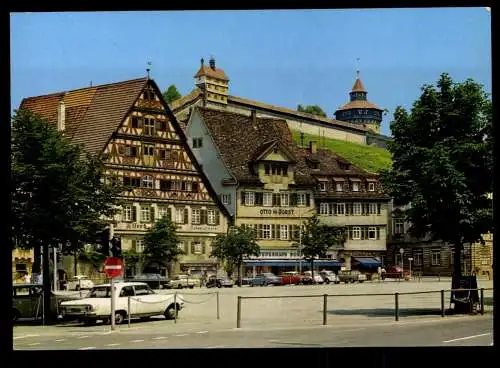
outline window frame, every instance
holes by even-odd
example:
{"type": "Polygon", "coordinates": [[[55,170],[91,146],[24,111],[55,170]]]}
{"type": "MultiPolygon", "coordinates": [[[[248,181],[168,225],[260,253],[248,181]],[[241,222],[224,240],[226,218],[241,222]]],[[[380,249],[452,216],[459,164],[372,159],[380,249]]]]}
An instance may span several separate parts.
{"type": "Polygon", "coordinates": [[[346,207],[344,202],[340,202],[342,203],[336,203],[336,209],[335,213],[338,215],[345,215],[346,213],[346,207]],[[340,208],[343,210],[339,211],[339,209],[340,208]]]}
{"type": "Polygon", "coordinates": [[[360,202],[353,202],[352,207],[352,215],[361,215],[362,213],[362,203],[360,202]],[[357,209],[358,211],[355,210],[357,209]]]}
{"type": "Polygon", "coordinates": [[[141,187],[143,188],[154,189],[154,180],[153,176],[149,175],[146,175],[141,177],[141,187]]]}
{"type": "Polygon", "coordinates": [[[356,181],[353,181],[351,184],[351,188],[353,192],[359,192],[360,190],[360,183],[356,181]]]}
{"type": "Polygon", "coordinates": [[[373,182],[369,182],[368,185],[368,191],[370,192],[374,192],[375,190],[375,183],[373,182]]]}
{"type": "Polygon", "coordinates": [[[269,224],[262,224],[262,239],[264,239],[268,240],[272,239],[272,226],[269,224]],[[268,236],[265,235],[267,234],[268,236]]]}
{"type": "Polygon", "coordinates": [[[286,207],[290,206],[290,194],[288,193],[280,193],[280,206],[282,207],[286,207]]]}
{"type": "Polygon", "coordinates": [[[433,249],[431,251],[431,266],[440,266],[441,264],[441,250],[433,249]],[[436,256],[438,257],[438,261],[436,263],[434,256],[436,256]]]}
{"type": "Polygon", "coordinates": [[[273,204],[273,193],[271,192],[263,192],[262,203],[263,206],[267,207],[271,207],[273,204]]]}
{"type": "Polygon", "coordinates": [[[280,232],[279,239],[282,240],[289,240],[289,225],[287,224],[281,224],[278,226],[280,226],[279,230],[280,232]]]}
{"type": "Polygon", "coordinates": [[[255,192],[251,191],[247,191],[245,192],[244,193],[244,200],[245,206],[255,206],[255,192]]]}
{"type": "Polygon", "coordinates": [[[376,240],[377,238],[377,228],[373,226],[369,226],[367,230],[367,239],[370,240],[376,240]],[[370,236],[370,232],[373,232],[373,237],[370,236]]]}
{"type": "Polygon", "coordinates": [[[217,221],[217,214],[215,209],[207,209],[207,225],[216,225],[217,221]]]}
{"type": "Polygon", "coordinates": [[[199,225],[201,222],[201,208],[191,208],[191,224],[195,225],[199,225]]]}
{"type": "Polygon", "coordinates": [[[307,193],[299,192],[297,194],[297,206],[306,206],[307,204],[307,193]]]}
{"type": "Polygon", "coordinates": [[[140,222],[145,222],[143,223],[151,222],[151,206],[140,206],[140,222]],[[147,214],[147,216],[145,216],[146,212],[147,214]],[[147,217],[147,220],[146,218],[147,217]]]}
{"type": "Polygon", "coordinates": [[[122,221],[133,221],[133,205],[127,204],[125,205],[123,205],[122,214],[122,221]]]}
{"type": "Polygon", "coordinates": [[[337,181],[335,182],[336,184],[335,188],[336,192],[343,192],[344,181],[337,181]]]}
{"type": "Polygon", "coordinates": [[[361,232],[362,230],[360,226],[353,226],[352,229],[352,240],[361,240],[361,232]],[[357,233],[358,234],[356,238],[355,233],[357,233]]]}

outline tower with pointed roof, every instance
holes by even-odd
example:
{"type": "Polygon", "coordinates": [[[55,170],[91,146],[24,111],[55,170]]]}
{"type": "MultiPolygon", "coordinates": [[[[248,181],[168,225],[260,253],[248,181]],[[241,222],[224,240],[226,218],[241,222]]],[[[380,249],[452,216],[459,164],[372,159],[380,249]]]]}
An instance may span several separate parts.
{"type": "Polygon", "coordinates": [[[357,71],[357,77],[350,93],[350,102],[340,107],[335,113],[336,119],[338,120],[350,122],[367,128],[380,135],[380,126],[382,119],[383,110],[367,100],[367,92],[359,76],[359,71],[357,71]]]}
{"type": "Polygon", "coordinates": [[[204,60],[202,57],[200,68],[194,77],[196,86],[202,91],[205,105],[227,106],[228,90],[228,85],[229,79],[221,68],[216,68],[215,60],[212,55],[208,66],[204,64],[204,60]]]}

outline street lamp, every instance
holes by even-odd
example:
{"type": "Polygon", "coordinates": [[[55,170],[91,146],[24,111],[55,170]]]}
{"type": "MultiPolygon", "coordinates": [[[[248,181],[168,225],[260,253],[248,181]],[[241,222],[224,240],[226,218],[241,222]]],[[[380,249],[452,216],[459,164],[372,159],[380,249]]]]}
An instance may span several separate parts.
{"type": "Polygon", "coordinates": [[[411,271],[411,263],[413,260],[413,258],[411,257],[408,258],[409,264],[409,278],[411,279],[412,276],[411,271]]]}
{"type": "Polygon", "coordinates": [[[401,276],[402,280],[404,278],[403,267],[404,263],[403,265],[403,259],[404,249],[402,248],[400,248],[401,260],[401,276]]]}

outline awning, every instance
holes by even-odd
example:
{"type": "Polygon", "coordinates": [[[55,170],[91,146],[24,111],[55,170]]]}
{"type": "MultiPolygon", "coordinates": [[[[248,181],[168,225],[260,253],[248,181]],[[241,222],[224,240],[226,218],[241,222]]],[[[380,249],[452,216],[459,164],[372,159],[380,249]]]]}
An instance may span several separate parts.
{"type": "MultiPolygon", "coordinates": [[[[244,265],[250,267],[291,267],[298,266],[301,260],[261,260],[257,261],[251,260],[249,261],[244,261],[244,265]]],[[[342,267],[343,263],[337,260],[314,260],[314,266],[321,267],[342,267]]],[[[310,265],[310,261],[302,260],[302,265],[306,265],[306,266],[310,265]]]]}
{"type": "Polygon", "coordinates": [[[382,267],[381,266],[381,261],[376,258],[372,257],[353,257],[353,259],[356,263],[357,261],[361,267],[374,268],[382,267]]]}

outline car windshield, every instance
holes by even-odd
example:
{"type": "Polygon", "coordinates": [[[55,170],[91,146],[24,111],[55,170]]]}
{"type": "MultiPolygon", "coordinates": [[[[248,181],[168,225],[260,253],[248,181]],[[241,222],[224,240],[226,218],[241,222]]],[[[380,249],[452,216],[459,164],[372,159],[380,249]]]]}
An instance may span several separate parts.
{"type": "Polygon", "coordinates": [[[99,286],[91,289],[88,296],[90,298],[106,298],[110,297],[110,287],[108,286],[99,286]]]}

